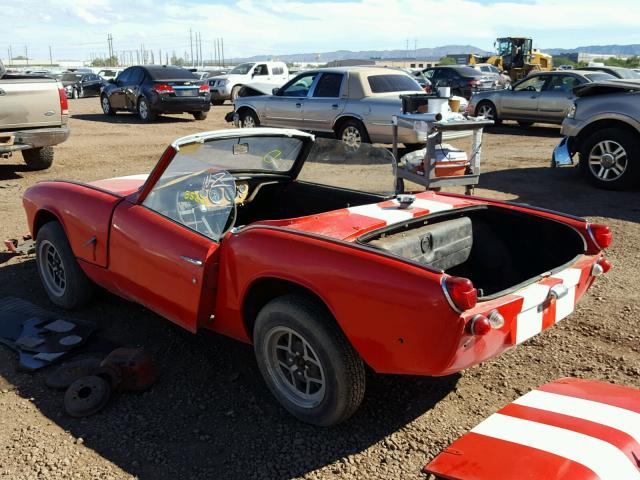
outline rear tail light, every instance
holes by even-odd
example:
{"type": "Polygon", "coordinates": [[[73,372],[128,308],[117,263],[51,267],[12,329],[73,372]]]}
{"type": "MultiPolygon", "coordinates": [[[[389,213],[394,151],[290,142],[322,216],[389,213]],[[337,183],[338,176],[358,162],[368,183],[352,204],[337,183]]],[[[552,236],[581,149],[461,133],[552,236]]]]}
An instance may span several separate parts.
{"type": "Polygon", "coordinates": [[[156,84],[154,87],[154,91],[158,93],[173,93],[174,91],[173,87],[171,85],[165,84],[156,84]]]}
{"type": "Polygon", "coordinates": [[[69,114],[68,105],[68,99],[66,95],[65,89],[61,87],[58,88],[60,104],[61,112],[62,115],[67,115],[69,114]]]}
{"type": "Polygon", "coordinates": [[[208,84],[203,84],[199,86],[199,92],[202,93],[206,93],[210,91],[210,88],[208,84]]]}
{"type": "Polygon", "coordinates": [[[589,224],[587,228],[591,238],[599,249],[603,250],[607,248],[611,245],[612,241],[612,234],[609,227],[605,225],[599,224],[589,224]]]}
{"type": "Polygon", "coordinates": [[[608,272],[612,267],[612,263],[606,258],[602,257],[599,261],[593,264],[591,271],[592,276],[596,277],[608,272]]]}
{"type": "Polygon", "coordinates": [[[492,330],[492,327],[489,319],[483,315],[478,314],[472,317],[468,324],[469,333],[480,336],[484,335],[488,333],[492,330]]]}
{"type": "Polygon", "coordinates": [[[477,300],[477,291],[470,280],[466,278],[449,276],[444,279],[444,287],[445,293],[450,302],[455,309],[461,312],[475,307],[477,300]]]}

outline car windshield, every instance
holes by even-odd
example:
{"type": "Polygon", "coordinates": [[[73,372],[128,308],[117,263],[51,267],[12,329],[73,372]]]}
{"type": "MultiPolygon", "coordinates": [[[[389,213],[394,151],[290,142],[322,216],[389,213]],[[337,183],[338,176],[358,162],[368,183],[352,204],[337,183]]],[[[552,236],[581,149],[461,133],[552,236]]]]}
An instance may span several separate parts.
{"type": "Polygon", "coordinates": [[[297,179],[299,181],[388,196],[393,195],[395,190],[395,180],[393,172],[393,156],[389,150],[369,144],[361,144],[358,150],[354,151],[343,142],[334,139],[322,138],[316,138],[313,146],[303,165],[297,179]]]}
{"type": "Polygon", "coordinates": [[[72,81],[74,82],[80,79],[81,79],[82,75],[80,74],[70,73],[66,73],[62,75],[62,81],[72,81]]]}
{"type": "Polygon", "coordinates": [[[153,80],[182,80],[180,79],[191,80],[198,78],[190,71],[180,67],[163,67],[159,68],[152,68],[148,69],[149,74],[153,80]]]}
{"type": "Polygon", "coordinates": [[[599,72],[597,73],[593,73],[585,74],[586,78],[593,82],[599,81],[610,80],[614,80],[617,78],[612,75],[608,73],[603,72],[599,72]]]}
{"type": "Polygon", "coordinates": [[[230,71],[229,74],[246,75],[251,69],[255,64],[256,63],[244,63],[237,66],[230,71]]]}
{"type": "Polygon", "coordinates": [[[372,75],[368,77],[368,82],[372,93],[384,93],[410,91],[423,91],[419,84],[414,79],[407,75],[381,74],[383,75],[372,75]]]}

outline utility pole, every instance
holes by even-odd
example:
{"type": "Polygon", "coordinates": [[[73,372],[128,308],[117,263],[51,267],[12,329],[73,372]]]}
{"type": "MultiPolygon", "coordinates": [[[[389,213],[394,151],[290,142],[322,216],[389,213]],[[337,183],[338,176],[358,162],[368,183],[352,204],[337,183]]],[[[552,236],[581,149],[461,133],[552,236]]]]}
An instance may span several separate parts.
{"type": "Polygon", "coordinates": [[[27,46],[26,44],[24,48],[25,50],[25,55],[26,61],[26,65],[29,66],[28,51],[27,46]]]}
{"type": "Polygon", "coordinates": [[[114,54],[113,49],[113,45],[112,41],[113,39],[112,34],[109,33],[107,37],[108,47],[108,54],[109,58],[108,62],[107,62],[109,66],[113,66],[112,63],[112,59],[114,54]]]}
{"type": "Polygon", "coordinates": [[[221,47],[222,63],[223,68],[225,63],[224,56],[224,40],[225,39],[221,38],[221,47]]]}
{"type": "Polygon", "coordinates": [[[193,41],[192,30],[190,27],[190,41],[191,61],[193,67],[193,41]]]}
{"type": "Polygon", "coordinates": [[[217,65],[219,64],[217,47],[218,39],[214,39],[214,52],[215,64],[217,65]]]}
{"type": "Polygon", "coordinates": [[[52,50],[50,45],[49,47],[49,52],[50,62],[50,66],[53,66],[52,55],[52,50]]]}
{"type": "Polygon", "coordinates": [[[417,59],[417,39],[414,39],[414,59],[418,60],[417,59]]]}
{"type": "Polygon", "coordinates": [[[201,67],[204,67],[204,63],[202,51],[202,41],[201,32],[199,32],[199,54],[201,67]]]}
{"type": "Polygon", "coordinates": [[[162,61],[162,53],[160,48],[159,51],[159,53],[158,57],[159,63],[161,66],[163,62],[162,61]]]}

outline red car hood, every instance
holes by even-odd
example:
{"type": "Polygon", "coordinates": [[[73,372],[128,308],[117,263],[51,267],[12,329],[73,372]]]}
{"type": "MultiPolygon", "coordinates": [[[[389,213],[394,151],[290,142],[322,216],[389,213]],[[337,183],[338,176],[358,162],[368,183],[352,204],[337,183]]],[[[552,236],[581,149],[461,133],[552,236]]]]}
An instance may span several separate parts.
{"type": "Polygon", "coordinates": [[[285,227],[347,241],[351,241],[366,232],[428,214],[483,203],[480,201],[440,195],[433,192],[424,192],[416,195],[416,199],[409,208],[401,208],[397,200],[390,200],[382,202],[340,209],[314,215],[290,219],[258,222],[261,224],[285,227]]]}
{"type": "Polygon", "coordinates": [[[122,196],[126,196],[135,192],[144,184],[149,174],[145,173],[146,174],[139,174],[94,181],[88,184],[99,188],[122,196]]]}
{"type": "Polygon", "coordinates": [[[455,480],[512,480],[516,479],[539,480],[629,480],[640,479],[640,390],[601,382],[570,378],[565,378],[544,385],[519,398],[482,422],[447,448],[425,467],[425,472],[433,474],[440,478],[455,480]]]}

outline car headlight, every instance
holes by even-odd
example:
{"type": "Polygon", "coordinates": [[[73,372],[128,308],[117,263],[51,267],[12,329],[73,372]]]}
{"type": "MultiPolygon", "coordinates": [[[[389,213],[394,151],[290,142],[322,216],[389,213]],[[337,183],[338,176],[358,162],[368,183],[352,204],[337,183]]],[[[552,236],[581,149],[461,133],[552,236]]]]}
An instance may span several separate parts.
{"type": "Polygon", "coordinates": [[[574,118],[576,113],[577,107],[576,103],[573,103],[569,110],[567,114],[567,118],[573,119],[574,118]]]}

